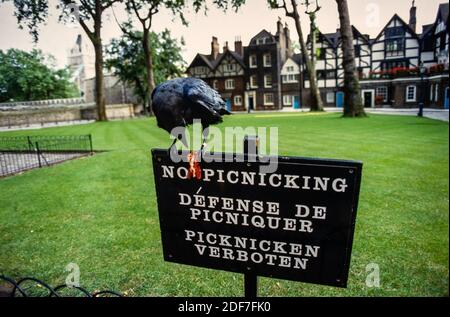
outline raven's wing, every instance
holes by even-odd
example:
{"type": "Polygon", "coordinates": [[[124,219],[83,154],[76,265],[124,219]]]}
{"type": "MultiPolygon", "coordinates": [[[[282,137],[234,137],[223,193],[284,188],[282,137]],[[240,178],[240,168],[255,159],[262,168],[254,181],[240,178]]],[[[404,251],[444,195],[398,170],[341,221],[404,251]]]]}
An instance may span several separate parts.
{"type": "Polygon", "coordinates": [[[225,109],[223,107],[224,103],[221,97],[216,91],[212,89],[205,83],[196,80],[193,84],[189,84],[185,85],[184,92],[184,97],[191,103],[194,108],[194,116],[197,115],[202,119],[202,124],[207,125],[216,124],[222,122],[222,118],[221,115],[225,109]]]}

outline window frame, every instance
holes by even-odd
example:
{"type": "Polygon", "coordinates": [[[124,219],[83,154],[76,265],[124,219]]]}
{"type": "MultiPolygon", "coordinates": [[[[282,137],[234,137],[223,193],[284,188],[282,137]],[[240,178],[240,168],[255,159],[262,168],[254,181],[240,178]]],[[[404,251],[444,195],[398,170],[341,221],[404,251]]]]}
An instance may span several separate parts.
{"type": "Polygon", "coordinates": [[[272,67],[272,54],[270,53],[265,53],[263,56],[263,63],[264,67],[272,67]],[[265,57],[269,56],[270,58],[270,63],[267,63],[267,58],[265,57]]]}
{"type": "Polygon", "coordinates": [[[271,74],[268,74],[264,75],[264,87],[267,88],[272,88],[273,86],[273,78],[271,74]],[[266,79],[270,78],[270,85],[268,84],[268,80],[266,79]]]}
{"type": "Polygon", "coordinates": [[[250,88],[253,89],[257,89],[258,87],[258,80],[257,75],[251,75],[249,79],[250,84],[250,88]],[[255,79],[255,85],[253,85],[253,80],[251,79],[255,79]]]}
{"type": "Polygon", "coordinates": [[[228,90],[234,90],[235,88],[235,80],[233,79],[226,79],[225,82],[225,89],[228,90]],[[229,83],[233,83],[232,84],[230,87],[229,83]]]}
{"type": "Polygon", "coordinates": [[[293,96],[291,95],[283,95],[283,106],[292,106],[293,104],[293,96]],[[287,99],[288,97],[289,99],[289,100],[287,99]]]}
{"type": "Polygon", "coordinates": [[[273,93],[264,93],[264,105],[270,106],[275,105],[275,98],[273,93]],[[267,101],[267,97],[270,96],[272,96],[272,101],[267,101]]]}
{"type": "Polygon", "coordinates": [[[249,56],[249,67],[252,68],[256,68],[258,67],[258,63],[257,56],[256,54],[253,54],[249,56]],[[255,62],[253,65],[252,61],[253,63],[253,59],[254,57],[254,62],[255,62]]]}
{"type": "Polygon", "coordinates": [[[384,97],[383,102],[388,102],[388,96],[389,92],[388,91],[388,87],[386,86],[380,86],[382,87],[377,87],[376,90],[376,96],[382,96],[384,97]],[[385,93],[380,93],[381,88],[382,89],[385,89],[385,93]]]}
{"type": "Polygon", "coordinates": [[[237,106],[242,106],[243,102],[243,99],[241,95],[235,95],[233,99],[234,105],[237,106]]]}
{"type": "Polygon", "coordinates": [[[417,100],[417,86],[415,85],[408,85],[406,88],[406,102],[416,102],[417,100]],[[414,97],[413,98],[409,98],[410,92],[410,88],[413,88],[413,93],[414,97]]]}

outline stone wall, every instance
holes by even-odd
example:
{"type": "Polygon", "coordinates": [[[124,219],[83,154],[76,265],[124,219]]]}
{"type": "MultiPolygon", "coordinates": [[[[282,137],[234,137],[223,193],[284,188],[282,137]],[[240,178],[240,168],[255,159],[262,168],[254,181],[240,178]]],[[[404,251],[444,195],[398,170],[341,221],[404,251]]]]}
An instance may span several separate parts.
{"type": "MultiPolygon", "coordinates": [[[[48,123],[55,123],[86,120],[95,120],[97,117],[97,113],[95,105],[87,105],[89,106],[50,108],[14,111],[0,111],[0,127],[8,127],[27,126],[48,123]]],[[[108,119],[125,119],[135,117],[133,104],[120,104],[118,105],[108,105],[106,110],[108,119]]]]}

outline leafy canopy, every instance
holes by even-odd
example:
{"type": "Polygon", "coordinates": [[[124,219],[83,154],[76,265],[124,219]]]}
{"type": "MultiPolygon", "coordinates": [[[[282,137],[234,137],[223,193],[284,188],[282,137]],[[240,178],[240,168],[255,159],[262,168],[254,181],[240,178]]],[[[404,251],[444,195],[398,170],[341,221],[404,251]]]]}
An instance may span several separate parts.
{"type": "MultiPolygon", "coordinates": [[[[110,70],[123,81],[133,86],[137,95],[139,95],[144,101],[147,91],[145,61],[145,57],[141,41],[138,39],[142,38],[142,32],[138,31],[131,31],[123,34],[120,38],[113,39],[106,48],[107,59],[106,60],[106,67],[110,70]]],[[[179,41],[173,38],[169,30],[166,29],[160,33],[150,32],[151,51],[153,62],[153,70],[156,84],[161,83],[171,78],[182,76],[186,64],[183,59],[182,54],[183,40],[179,41]]]]}
{"type": "Polygon", "coordinates": [[[68,98],[80,96],[75,84],[71,82],[71,72],[67,69],[58,69],[54,66],[56,61],[52,55],[45,55],[39,50],[34,49],[28,52],[17,49],[10,49],[6,51],[0,50],[0,102],[19,101],[28,101],[49,99],[68,98]]]}

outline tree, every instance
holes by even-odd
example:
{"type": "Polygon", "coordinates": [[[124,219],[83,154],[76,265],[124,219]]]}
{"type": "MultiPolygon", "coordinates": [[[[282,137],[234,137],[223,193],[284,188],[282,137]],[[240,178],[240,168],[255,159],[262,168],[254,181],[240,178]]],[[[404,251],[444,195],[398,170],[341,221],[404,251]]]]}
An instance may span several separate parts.
{"type": "Polygon", "coordinates": [[[366,115],[362,101],[359,81],[356,69],[353,32],[350,21],[348,5],[346,0],[336,0],[338,7],[343,55],[344,81],[344,94],[345,92],[344,113],[344,117],[365,117],[366,115]]]}
{"type": "MultiPolygon", "coordinates": [[[[299,13],[298,0],[290,0],[290,9],[288,6],[287,0],[267,0],[271,9],[282,9],[285,11],[285,15],[293,19],[295,23],[296,29],[298,36],[304,63],[308,74],[310,85],[310,92],[312,100],[311,107],[311,111],[323,111],[323,104],[318,85],[316,71],[315,66],[311,58],[304,39],[301,23],[301,18],[299,13]]],[[[304,4],[310,3],[307,0],[304,4]]]]}
{"type": "MultiPolygon", "coordinates": [[[[103,51],[101,30],[103,13],[115,3],[121,0],[81,0],[77,1],[69,0],[59,0],[58,8],[63,9],[59,19],[62,21],[78,21],[92,43],[95,51],[95,72],[96,74],[95,87],[98,120],[103,121],[107,121],[106,112],[106,102],[104,94],[103,57],[103,51]]],[[[33,37],[34,41],[38,40],[40,24],[45,22],[48,16],[49,3],[48,0],[14,0],[15,12],[20,28],[25,24],[28,28],[30,33],[33,37]]]]}
{"type": "MultiPolygon", "coordinates": [[[[146,84],[147,78],[146,69],[141,66],[144,65],[145,56],[140,39],[142,35],[140,31],[129,31],[121,37],[112,40],[106,49],[107,57],[105,65],[109,69],[125,83],[129,84],[134,87],[135,93],[143,100],[144,107],[148,105],[148,92],[146,84]]],[[[151,52],[155,84],[159,84],[171,78],[182,76],[185,64],[182,57],[181,53],[183,41],[179,42],[171,37],[170,31],[166,29],[159,34],[150,31],[151,52]]]]}
{"type": "MultiPolygon", "coordinates": [[[[122,25],[119,25],[124,33],[127,33],[131,24],[131,16],[136,17],[141,24],[142,30],[140,39],[141,41],[144,53],[146,69],[146,83],[148,96],[146,99],[148,102],[148,112],[152,114],[151,100],[150,95],[155,86],[155,82],[153,64],[154,63],[151,52],[151,38],[149,35],[153,25],[154,16],[158,14],[162,8],[171,11],[174,17],[179,17],[184,25],[188,25],[183,13],[186,9],[189,3],[191,3],[196,13],[197,12],[204,8],[205,12],[207,11],[206,0],[130,0],[125,2],[126,9],[129,14],[129,21],[122,25]]],[[[236,10],[245,3],[245,0],[213,0],[214,5],[223,10],[227,10],[230,5],[236,10]]],[[[129,33],[128,36],[133,37],[133,33],[129,33]]]]}
{"type": "Polygon", "coordinates": [[[56,69],[55,65],[55,60],[53,56],[46,56],[39,50],[34,49],[30,52],[23,51],[18,49],[10,49],[4,52],[0,49],[0,102],[27,101],[64,98],[70,98],[79,96],[79,93],[75,85],[70,80],[71,74],[68,69],[56,69]]]}

